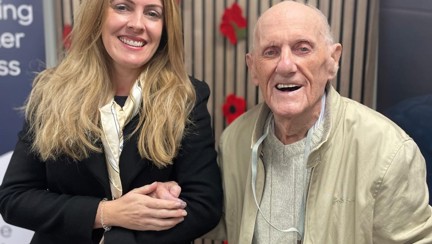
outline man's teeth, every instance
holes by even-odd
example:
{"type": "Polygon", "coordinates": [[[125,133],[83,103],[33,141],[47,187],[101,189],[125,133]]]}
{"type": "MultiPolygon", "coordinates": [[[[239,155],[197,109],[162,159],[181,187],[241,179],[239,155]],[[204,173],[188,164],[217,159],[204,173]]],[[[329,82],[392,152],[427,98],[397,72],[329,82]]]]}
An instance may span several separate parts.
{"type": "Polygon", "coordinates": [[[294,91],[300,88],[300,86],[292,84],[279,84],[275,87],[279,90],[284,91],[294,91]]]}
{"type": "Polygon", "coordinates": [[[129,39],[123,38],[119,38],[122,42],[128,45],[136,47],[140,47],[144,46],[144,42],[131,40],[129,39]]]}
{"type": "Polygon", "coordinates": [[[290,84],[278,84],[277,87],[279,89],[287,88],[291,88],[296,87],[296,85],[290,84]]]}

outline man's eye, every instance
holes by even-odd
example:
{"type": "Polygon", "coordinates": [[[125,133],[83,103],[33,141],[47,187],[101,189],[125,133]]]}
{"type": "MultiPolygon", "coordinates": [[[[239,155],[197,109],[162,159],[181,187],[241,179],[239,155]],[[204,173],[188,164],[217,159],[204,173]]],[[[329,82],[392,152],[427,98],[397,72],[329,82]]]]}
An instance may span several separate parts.
{"type": "Polygon", "coordinates": [[[295,47],[294,52],[298,54],[306,54],[310,52],[311,52],[312,48],[310,45],[302,44],[295,47]]]}
{"type": "Polygon", "coordinates": [[[267,50],[263,53],[265,57],[272,57],[276,55],[277,55],[277,51],[273,49],[269,49],[271,50],[267,50]]]}

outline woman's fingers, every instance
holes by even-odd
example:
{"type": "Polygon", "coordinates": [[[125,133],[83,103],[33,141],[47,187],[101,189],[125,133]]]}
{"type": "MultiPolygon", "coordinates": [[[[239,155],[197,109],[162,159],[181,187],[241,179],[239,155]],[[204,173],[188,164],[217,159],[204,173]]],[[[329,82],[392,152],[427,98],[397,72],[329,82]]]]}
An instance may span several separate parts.
{"type": "Polygon", "coordinates": [[[143,231],[148,230],[152,230],[157,231],[166,230],[171,228],[182,222],[185,219],[183,218],[179,218],[159,219],[155,218],[151,219],[152,218],[148,219],[147,219],[145,224],[142,225],[143,228],[141,230],[143,231]]]}
{"type": "Polygon", "coordinates": [[[187,213],[184,209],[178,208],[174,209],[170,209],[171,205],[165,205],[164,201],[160,200],[160,204],[154,203],[154,199],[150,199],[153,201],[145,202],[147,203],[134,211],[123,215],[125,217],[129,220],[129,228],[139,230],[162,230],[170,228],[183,221],[187,213]]]}

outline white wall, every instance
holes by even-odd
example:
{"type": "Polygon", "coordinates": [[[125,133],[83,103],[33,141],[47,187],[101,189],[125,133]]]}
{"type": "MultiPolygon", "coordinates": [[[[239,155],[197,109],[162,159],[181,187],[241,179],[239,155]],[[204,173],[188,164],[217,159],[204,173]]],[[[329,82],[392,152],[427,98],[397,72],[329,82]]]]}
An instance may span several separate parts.
{"type": "MultiPolygon", "coordinates": [[[[26,244],[30,243],[31,238],[34,232],[28,230],[10,225],[4,222],[0,216],[0,244],[26,244]]],[[[0,179],[2,179],[5,173],[7,166],[12,155],[12,151],[7,153],[0,156],[0,179]]]]}

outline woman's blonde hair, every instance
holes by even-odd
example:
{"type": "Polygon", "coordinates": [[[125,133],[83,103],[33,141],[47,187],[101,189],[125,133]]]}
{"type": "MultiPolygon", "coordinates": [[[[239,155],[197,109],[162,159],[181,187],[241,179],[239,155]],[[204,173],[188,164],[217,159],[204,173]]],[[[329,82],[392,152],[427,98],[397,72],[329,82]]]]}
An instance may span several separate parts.
{"type": "MultiPolygon", "coordinates": [[[[36,77],[25,108],[26,118],[29,124],[33,143],[32,147],[42,160],[54,160],[61,156],[67,156],[77,161],[87,158],[91,152],[102,152],[100,140],[102,133],[100,126],[99,108],[108,102],[114,95],[114,89],[109,76],[110,66],[110,58],[103,45],[101,38],[101,31],[106,15],[111,0],[93,0],[82,2],[76,17],[71,37],[72,43],[71,48],[57,67],[43,71],[36,77]]],[[[158,50],[141,71],[147,70],[146,79],[140,80],[143,100],[140,112],[140,119],[134,133],[139,133],[138,148],[141,156],[153,161],[159,168],[172,163],[173,158],[177,155],[183,137],[186,132],[186,126],[190,122],[188,118],[195,102],[195,91],[188,77],[184,64],[184,54],[181,18],[178,5],[175,0],[162,0],[164,8],[164,27],[161,41],[158,50]]]]}

